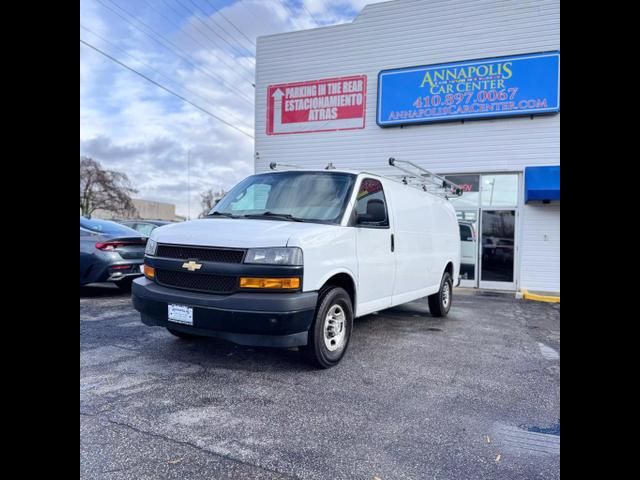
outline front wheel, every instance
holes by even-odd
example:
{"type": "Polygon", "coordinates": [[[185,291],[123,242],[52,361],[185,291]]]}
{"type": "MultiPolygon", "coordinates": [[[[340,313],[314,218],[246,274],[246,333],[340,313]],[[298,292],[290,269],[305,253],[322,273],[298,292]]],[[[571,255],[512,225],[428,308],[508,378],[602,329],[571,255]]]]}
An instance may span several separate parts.
{"type": "Polygon", "coordinates": [[[429,309],[433,317],[443,317],[447,315],[450,309],[452,300],[453,284],[452,278],[449,272],[445,272],[442,278],[440,288],[438,292],[429,296],[428,299],[429,309]]]}
{"type": "Polygon", "coordinates": [[[353,311],[350,297],[344,289],[337,287],[332,287],[321,294],[315,317],[309,331],[308,344],[302,348],[302,352],[307,361],[320,368],[329,368],[337,364],[345,354],[350,338],[353,322],[353,311]]]}

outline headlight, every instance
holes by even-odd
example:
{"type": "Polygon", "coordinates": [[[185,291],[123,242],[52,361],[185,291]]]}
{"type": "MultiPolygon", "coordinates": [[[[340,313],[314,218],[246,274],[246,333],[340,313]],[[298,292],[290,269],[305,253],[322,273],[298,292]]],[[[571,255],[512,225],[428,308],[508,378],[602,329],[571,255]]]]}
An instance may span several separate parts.
{"type": "Polygon", "coordinates": [[[303,265],[303,254],[301,249],[297,247],[278,247],[276,248],[266,248],[248,249],[244,262],[244,263],[255,264],[291,265],[297,266],[299,265],[303,265]]]}
{"type": "Polygon", "coordinates": [[[154,256],[156,252],[157,248],[157,242],[149,238],[146,245],[145,251],[145,255],[154,256]]]}

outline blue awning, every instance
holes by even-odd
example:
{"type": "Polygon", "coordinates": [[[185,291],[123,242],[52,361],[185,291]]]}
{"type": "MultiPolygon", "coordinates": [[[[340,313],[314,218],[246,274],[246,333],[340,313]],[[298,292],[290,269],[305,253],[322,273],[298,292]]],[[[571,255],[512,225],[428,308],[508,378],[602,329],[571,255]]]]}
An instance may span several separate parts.
{"type": "Polygon", "coordinates": [[[537,167],[525,167],[525,203],[532,201],[543,201],[560,200],[560,166],[541,166],[537,167]]]}

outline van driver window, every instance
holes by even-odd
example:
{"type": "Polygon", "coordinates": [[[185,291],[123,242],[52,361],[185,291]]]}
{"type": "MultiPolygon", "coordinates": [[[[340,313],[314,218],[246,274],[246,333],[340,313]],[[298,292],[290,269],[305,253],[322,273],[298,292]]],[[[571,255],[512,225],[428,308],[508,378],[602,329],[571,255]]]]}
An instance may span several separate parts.
{"type": "Polygon", "coordinates": [[[358,193],[356,206],[357,222],[358,226],[385,227],[389,227],[389,222],[385,198],[381,182],[375,179],[365,178],[361,183],[358,193]]]}

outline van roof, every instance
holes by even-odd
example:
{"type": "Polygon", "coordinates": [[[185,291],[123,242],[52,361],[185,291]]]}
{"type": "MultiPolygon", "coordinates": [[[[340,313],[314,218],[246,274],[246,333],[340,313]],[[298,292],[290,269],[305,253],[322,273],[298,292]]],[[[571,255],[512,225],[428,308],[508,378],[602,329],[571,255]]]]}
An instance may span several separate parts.
{"type": "MultiPolygon", "coordinates": [[[[258,173],[255,175],[260,175],[264,174],[284,172],[303,172],[332,173],[334,172],[339,173],[347,173],[357,175],[368,172],[357,171],[355,170],[334,168],[330,169],[310,168],[293,168],[289,169],[284,168],[280,169],[272,170],[258,173]]],[[[377,174],[370,174],[375,176],[381,177],[381,175],[377,174]]]]}
{"type": "MultiPolygon", "coordinates": [[[[415,188],[402,182],[400,177],[395,178],[381,174],[373,173],[368,171],[333,168],[329,169],[309,168],[283,168],[257,173],[254,175],[263,175],[272,173],[293,172],[305,172],[328,173],[344,173],[356,175],[365,175],[375,177],[384,180],[389,180],[404,186],[415,188]]],[[[416,189],[435,198],[446,202],[446,200],[438,195],[436,195],[431,192],[425,191],[421,189],[416,189]]]]}

